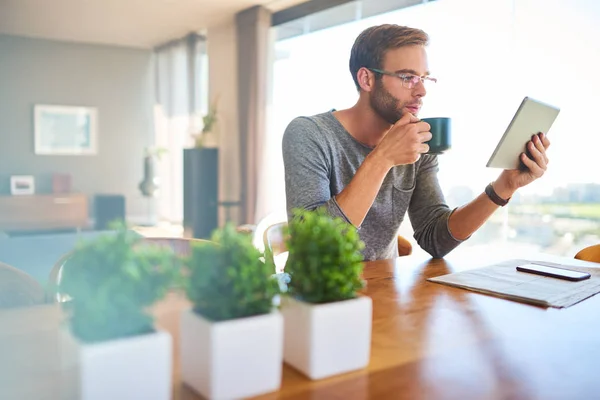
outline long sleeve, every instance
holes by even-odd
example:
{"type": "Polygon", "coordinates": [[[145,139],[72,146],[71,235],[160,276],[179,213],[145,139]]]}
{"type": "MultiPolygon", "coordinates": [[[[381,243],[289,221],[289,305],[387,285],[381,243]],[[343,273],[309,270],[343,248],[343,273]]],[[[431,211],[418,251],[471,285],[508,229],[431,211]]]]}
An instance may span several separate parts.
{"type": "Polygon", "coordinates": [[[416,185],[410,203],[408,211],[409,217],[414,230],[414,236],[419,245],[434,258],[442,258],[463,242],[453,237],[448,226],[448,220],[453,211],[447,206],[437,178],[438,166],[437,156],[426,156],[418,170],[416,185]]]}
{"type": "Polygon", "coordinates": [[[324,205],[329,214],[334,217],[342,217],[345,221],[350,222],[337,203],[331,192],[332,161],[325,142],[322,138],[319,126],[309,118],[297,117],[289,124],[283,136],[282,149],[285,173],[285,187],[288,218],[292,217],[293,209],[298,208],[313,210],[324,205]]]}

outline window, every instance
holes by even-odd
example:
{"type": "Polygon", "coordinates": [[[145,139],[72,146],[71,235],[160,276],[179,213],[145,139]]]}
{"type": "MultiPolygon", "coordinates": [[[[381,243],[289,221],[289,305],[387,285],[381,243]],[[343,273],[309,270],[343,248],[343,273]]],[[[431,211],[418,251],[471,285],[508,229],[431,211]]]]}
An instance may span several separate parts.
{"type": "MultiPolygon", "coordinates": [[[[453,128],[453,148],[439,157],[440,168],[439,178],[450,207],[462,205],[480,194],[487,183],[496,178],[500,171],[487,169],[486,162],[524,96],[530,96],[561,107],[561,112],[550,133],[550,169],[542,179],[520,190],[507,207],[500,209],[464,246],[507,244],[513,249],[518,244],[528,251],[542,251],[562,255],[571,255],[584,246],[600,242],[600,160],[596,153],[600,147],[600,135],[596,135],[594,122],[589,122],[600,102],[600,43],[594,39],[600,37],[600,3],[590,0],[555,1],[545,0],[438,0],[362,19],[359,12],[351,22],[309,33],[292,35],[289,26],[275,29],[286,30],[274,44],[272,95],[269,112],[270,157],[274,208],[285,209],[283,166],[281,155],[281,138],[287,124],[296,116],[309,115],[353,105],[357,96],[348,68],[350,50],[356,36],[366,27],[382,23],[393,23],[421,28],[430,34],[431,43],[428,49],[430,70],[440,81],[427,95],[420,116],[451,116],[453,128]]],[[[406,219],[400,232],[411,237],[410,225],[406,219]]]]}
{"type": "Polygon", "coordinates": [[[197,35],[192,35],[183,40],[176,41],[156,50],[155,54],[156,68],[155,145],[166,150],[157,166],[157,173],[160,183],[157,212],[160,221],[179,223],[183,220],[183,149],[193,145],[192,132],[201,128],[201,117],[208,112],[208,58],[205,39],[197,35]]]}

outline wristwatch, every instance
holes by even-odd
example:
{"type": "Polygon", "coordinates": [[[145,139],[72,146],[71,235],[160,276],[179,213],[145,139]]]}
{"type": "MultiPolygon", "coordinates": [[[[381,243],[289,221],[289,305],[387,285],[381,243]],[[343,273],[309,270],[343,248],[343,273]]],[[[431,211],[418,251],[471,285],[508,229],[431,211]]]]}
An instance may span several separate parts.
{"type": "Polygon", "coordinates": [[[510,198],[506,199],[506,200],[501,198],[494,190],[491,182],[486,186],[485,191],[485,193],[490,199],[493,202],[497,205],[502,207],[509,203],[510,198]]]}

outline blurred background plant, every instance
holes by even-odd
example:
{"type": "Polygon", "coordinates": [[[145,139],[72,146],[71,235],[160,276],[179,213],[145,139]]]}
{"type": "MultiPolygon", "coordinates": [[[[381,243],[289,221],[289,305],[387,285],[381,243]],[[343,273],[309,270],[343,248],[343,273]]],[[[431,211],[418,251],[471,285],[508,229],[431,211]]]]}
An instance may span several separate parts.
{"type": "Polygon", "coordinates": [[[154,332],[153,319],[145,310],[165,296],[168,290],[180,282],[180,262],[172,250],[143,243],[143,238],[120,223],[113,223],[110,228],[115,230],[115,235],[103,235],[90,241],[79,243],[63,268],[59,290],[71,298],[66,305],[67,311],[71,314],[70,325],[73,334],[84,342],[92,342],[103,341],[154,332]]]}

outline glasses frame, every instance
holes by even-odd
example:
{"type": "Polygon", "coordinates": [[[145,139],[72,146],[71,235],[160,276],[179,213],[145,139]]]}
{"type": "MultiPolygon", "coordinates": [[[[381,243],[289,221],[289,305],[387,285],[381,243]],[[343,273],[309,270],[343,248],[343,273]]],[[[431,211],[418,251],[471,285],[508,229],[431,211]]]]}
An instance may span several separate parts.
{"type": "Polygon", "coordinates": [[[437,79],[429,76],[420,76],[408,73],[400,73],[387,71],[374,68],[367,68],[367,69],[375,73],[379,73],[379,74],[391,76],[401,79],[401,83],[403,87],[409,89],[413,89],[417,84],[414,79],[414,78],[419,78],[420,82],[424,85],[426,80],[437,84],[437,79]],[[413,80],[407,83],[403,79],[410,76],[413,80]],[[412,81],[412,86],[406,86],[411,84],[412,81]]]}

